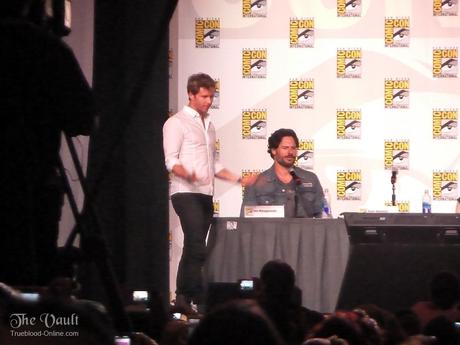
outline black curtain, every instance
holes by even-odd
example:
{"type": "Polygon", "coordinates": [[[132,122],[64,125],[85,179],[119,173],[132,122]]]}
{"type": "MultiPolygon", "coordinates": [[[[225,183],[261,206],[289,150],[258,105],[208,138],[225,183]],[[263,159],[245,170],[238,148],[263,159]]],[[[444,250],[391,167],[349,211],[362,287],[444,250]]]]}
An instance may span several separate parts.
{"type": "MultiPolygon", "coordinates": [[[[91,191],[89,200],[94,204],[109,251],[110,258],[122,289],[127,292],[132,289],[157,291],[167,302],[169,291],[168,195],[168,181],[162,149],[162,126],[168,115],[168,26],[176,1],[164,0],[111,1],[95,0],[94,74],[93,86],[99,111],[99,121],[97,130],[91,140],[88,168],[88,179],[91,191]]],[[[106,302],[100,275],[94,267],[86,270],[83,281],[85,296],[106,302]]]]}

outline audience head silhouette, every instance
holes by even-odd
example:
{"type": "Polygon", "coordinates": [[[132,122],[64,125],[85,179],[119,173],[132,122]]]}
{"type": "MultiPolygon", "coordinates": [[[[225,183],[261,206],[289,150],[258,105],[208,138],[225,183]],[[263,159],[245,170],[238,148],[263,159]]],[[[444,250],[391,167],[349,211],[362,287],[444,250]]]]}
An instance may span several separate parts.
{"type": "Polygon", "coordinates": [[[231,302],[218,308],[204,317],[193,332],[189,340],[188,345],[213,345],[217,344],[224,345],[280,345],[284,344],[275,329],[268,320],[268,319],[260,314],[253,311],[247,306],[243,304],[235,302],[231,302]]]}
{"type": "Polygon", "coordinates": [[[273,260],[267,262],[262,268],[260,274],[260,278],[262,286],[262,290],[265,295],[281,297],[282,296],[288,297],[290,298],[294,289],[295,283],[295,273],[291,266],[284,262],[280,260],[273,260]]]}
{"type": "Polygon", "coordinates": [[[460,283],[458,278],[455,274],[445,271],[447,272],[441,272],[435,275],[432,280],[430,285],[431,297],[433,303],[441,309],[448,309],[452,307],[455,303],[459,301],[460,297],[460,283]]]}

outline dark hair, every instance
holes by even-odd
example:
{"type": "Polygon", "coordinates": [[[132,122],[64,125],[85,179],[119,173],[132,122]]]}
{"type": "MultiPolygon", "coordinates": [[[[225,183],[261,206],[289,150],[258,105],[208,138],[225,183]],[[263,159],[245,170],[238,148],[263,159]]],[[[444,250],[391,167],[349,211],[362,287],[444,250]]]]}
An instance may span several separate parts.
{"type": "Polygon", "coordinates": [[[247,306],[234,302],[224,305],[209,313],[202,319],[192,334],[187,344],[190,345],[212,345],[216,344],[227,345],[280,345],[284,344],[281,339],[277,331],[265,315],[259,315],[247,308],[247,306]]]}
{"type": "Polygon", "coordinates": [[[431,296],[433,303],[437,305],[440,309],[448,309],[452,307],[454,303],[458,301],[460,297],[460,283],[458,277],[454,273],[445,271],[439,273],[434,276],[430,284],[431,296]]]}
{"type": "Polygon", "coordinates": [[[261,270],[260,275],[260,279],[264,287],[265,292],[271,295],[281,295],[286,294],[290,295],[294,289],[295,279],[295,273],[292,267],[288,264],[280,260],[271,260],[264,264],[261,270]]]}
{"type": "Polygon", "coordinates": [[[281,128],[272,133],[268,140],[268,149],[267,151],[273,159],[273,155],[271,151],[273,149],[277,149],[279,145],[283,138],[284,137],[292,137],[296,143],[296,147],[300,146],[299,145],[299,141],[297,136],[295,132],[291,129],[281,128]]]}
{"type": "Polygon", "coordinates": [[[316,330],[312,336],[312,337],[317,338],[328,338],[334,335],[345,340],[350,344],[357,345],[361,345],[366,343],[363,335],[357,323],[351,320],[336,316],[331,316],[323,321],[320,326],[316,330]]]}
{"type": "Polygon", "coordinates": [[[191,93],[193,95],[197,94],[199,91],[201,87],[208,89],[215,88],[215,81],[208,75],[204,73],[199,73],[191,75],[188,79],[187,86],[187,93],[191,93]]]}

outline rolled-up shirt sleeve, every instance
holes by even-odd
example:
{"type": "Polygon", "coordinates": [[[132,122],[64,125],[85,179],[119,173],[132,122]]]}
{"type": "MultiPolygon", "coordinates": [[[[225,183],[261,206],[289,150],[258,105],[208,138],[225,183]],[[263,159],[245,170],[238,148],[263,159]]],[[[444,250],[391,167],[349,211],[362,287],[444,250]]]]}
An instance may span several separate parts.
{"type": "Polygon", "coordinates": [[[180,121],[174,118],[169,118],[166,122],[163,127],[163,144],[165,159],[165,164],[168,171],[171,172],[173,167],[177,164],[181,164],[179,159],[179,155],[183,141],[183,131],[181,126],[180,121]]]}

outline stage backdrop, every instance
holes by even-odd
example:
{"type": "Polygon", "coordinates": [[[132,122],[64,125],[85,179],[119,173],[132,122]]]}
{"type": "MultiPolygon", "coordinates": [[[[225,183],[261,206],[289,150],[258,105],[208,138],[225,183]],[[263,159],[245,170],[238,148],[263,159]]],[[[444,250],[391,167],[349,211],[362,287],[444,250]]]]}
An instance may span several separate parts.
{"type": "MultiPolygon", "coordinates": [[[[171,25],[170,64],[170,112],[174,113],[187,103],[186,84],[188,75],[199,72],[209,73],[219,84],[211,112],[218,139],[216,146],[220,159],[226,167],[242,175],[260,172],[268,168],[273,162],[266,151],[268,135],[280,127],[295,129],[300,141],[298,165],[317,174],[324,188],[329,190],[332,201],[332,214],[337,217],[343,211],[382,210],[391,202],[391,172],[397,171],[396,196],[399,212],[421,212],[423,191],[428,188],[433,198],[432,212],[454,212],[460,161],[458,131],[458,110],[460,106],[460,82],[458,72],[458,54],[460,42],[460,21],[457,1],[425,0],[410,1],[388,0],[322,0],[181,0],[171,25]]],[[[214,199],[216,217],[239,216],[242,193],[242,187],[218,181],[214,199]]],[[[175,213],[171,208],[171,291],[174,291],[176,267],[181,248],[182,237],[175,213]]]]}

